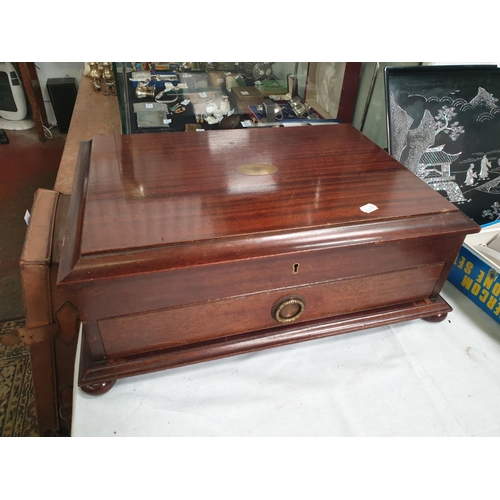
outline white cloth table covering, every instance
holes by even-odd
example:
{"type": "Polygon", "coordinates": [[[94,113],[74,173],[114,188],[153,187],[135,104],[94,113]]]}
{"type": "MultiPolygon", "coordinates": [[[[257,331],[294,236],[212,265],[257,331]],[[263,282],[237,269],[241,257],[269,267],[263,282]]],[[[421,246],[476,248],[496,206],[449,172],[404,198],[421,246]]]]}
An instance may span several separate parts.
{"type": "Polygon", "coordinates": [[[454,309],[442,323],[416,320],[252,353],[118,380],[109,392],[101,396],[89,396],[76,387],[74,394],[72,436],[445,436],[500,436],[500,325],[482,311],[447,281],[442,294],[454,309]]]}

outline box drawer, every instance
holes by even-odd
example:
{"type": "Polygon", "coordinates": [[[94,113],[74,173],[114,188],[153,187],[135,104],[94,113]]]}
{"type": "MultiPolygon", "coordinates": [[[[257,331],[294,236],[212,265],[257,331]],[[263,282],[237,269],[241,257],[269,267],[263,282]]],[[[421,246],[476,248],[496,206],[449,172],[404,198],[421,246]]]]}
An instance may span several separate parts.
{"type": "MultiPolygon", "coordinates": [[[[301,287],[317,283],[399,271],[452,262],[461,243],[457,237],[441,237],[431,236],[376,243],[372,242],[356,245],[341,245],[337,247],[236,260],[226,257],[221,263],[169,269],[112,279],[99,278],[97,288],[94,281],[81,285],[82,321],[98,320],[201,303],[216,301],[231,297],[255,294],[278,289],[301,287]],[[92,311],[92,317],[86,315],[87,311],[92,311]]],[[[257,251],[264,251],[261,245],[255,245],[257,251]]]]}
{"type": "Polygon", "coordinates": [[[404,270],[280,289],[154,311],[99,320],[98,325],[104,348],[109,359],[141,352],[180,346],[253,331],[263,330],[292,322],[298,323],[407,302],[429,297],[444,267],[439,264],[404,270]],[[286,300],[289,296],[294,298],[289,304],[286,300]]]}

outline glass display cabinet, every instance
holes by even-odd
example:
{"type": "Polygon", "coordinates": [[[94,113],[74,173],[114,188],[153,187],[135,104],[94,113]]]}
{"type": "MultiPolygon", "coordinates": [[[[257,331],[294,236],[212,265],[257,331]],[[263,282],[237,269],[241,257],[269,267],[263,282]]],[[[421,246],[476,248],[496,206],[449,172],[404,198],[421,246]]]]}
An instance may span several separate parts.
{"type": "Polygon", "coordinates": [[[113,64],[120,109],[123,134],[230,129],[234,128],[318,125],[352,121],[362,63],[260,62],[118,62],[113,64]]]}

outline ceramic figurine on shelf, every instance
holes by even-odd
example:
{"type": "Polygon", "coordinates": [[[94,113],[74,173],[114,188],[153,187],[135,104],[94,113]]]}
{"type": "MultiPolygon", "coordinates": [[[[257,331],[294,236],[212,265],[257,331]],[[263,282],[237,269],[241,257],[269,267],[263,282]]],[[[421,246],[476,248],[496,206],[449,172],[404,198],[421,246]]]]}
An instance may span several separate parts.
{"type": "Polygon", "coordinates": [[[224,116],[228,115],[229,111],[230,113],[230,108],[229,97],[227,96],[223,96],[221,101],[220,110],[224,116]]]}

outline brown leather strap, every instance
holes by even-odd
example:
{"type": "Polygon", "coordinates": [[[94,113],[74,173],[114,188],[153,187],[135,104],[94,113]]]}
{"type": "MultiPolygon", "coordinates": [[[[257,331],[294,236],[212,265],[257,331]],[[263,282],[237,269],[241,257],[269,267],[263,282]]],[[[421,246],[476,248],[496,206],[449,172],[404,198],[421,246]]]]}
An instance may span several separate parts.
{"type": "Polygon", "coordinates": [[[27,345],[31,345],[34,343],[41,342],[49,340],[57,334],[59,329],[57,323],[50,324],[34,328],[20,328],[19,332],[21,340],[27,345]]]}
{"type": "Polygon", "coordinates": [[[54,221],[59,192],[39,188],[35,194],[32,210],[20,262],[23,297],[26,315],[26,323],[27,329],[43,327],[53,323],[51,302],[50,281],[50,263],[52,247],[54,221]]]}
{"type": "Polygon", "coordinates": [[[55,214],[56,207],[59,193],[55,191],[44,189],[39,189],[35,192],[31,215],[21,257],[21,263],[36,264],[47,264],[50,260],[52,245],[52,238],[55,214]]]}
{"type": "Polygon", "coordinates": [[[50,268],[55,215],[59,192],[39,188],[35,194],[20,262],[21,277],[26,318],[26,328],[20,330],[20,336],[23,342],[30,346],[33,381],[39,427],[41,434],[56,432],[59,428],[59,423],[57,401],[57,385],[55,373],[55,366],[53,338],[58,329],[53,320],[52,307],[50,268]]]}

